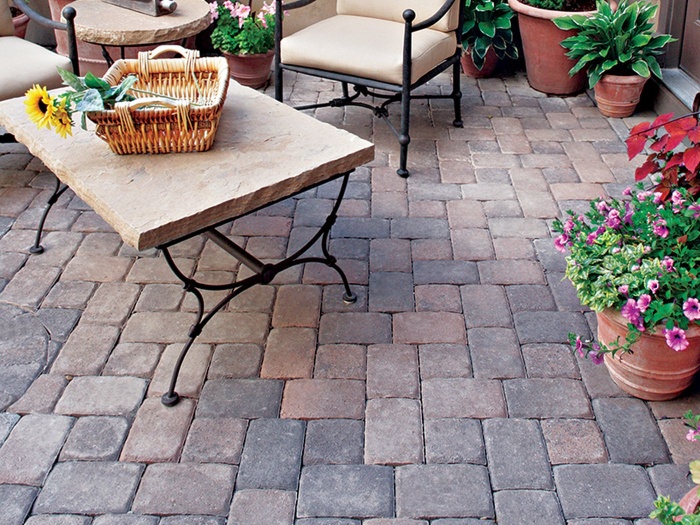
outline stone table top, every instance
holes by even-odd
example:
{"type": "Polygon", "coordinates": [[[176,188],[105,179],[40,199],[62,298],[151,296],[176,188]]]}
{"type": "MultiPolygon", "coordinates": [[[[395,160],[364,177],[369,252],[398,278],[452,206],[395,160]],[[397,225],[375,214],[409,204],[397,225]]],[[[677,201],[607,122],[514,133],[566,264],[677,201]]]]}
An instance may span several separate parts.
{"type": "Polygon", "coordinates": [[[210,25],[210,5],[204,0],[177,0],[178,8],[172,13],[156,17],[97,0],[77,0],[70,5],[76,9],[75,27],[77,38],[90,43],[117,46],[156,44],[183,39],[197,34],[210,25]]]}
{"type": "Polygon", "coordinates": [[[127,244],[141,250],[160,245],[244,214],[315,185],[370,161],[374,158],[374,146],[361,138],[317,120],[254,90],[241,86],[232,79],[214,144],[209,151],[188,153],[117,155],[94,133],[74,127],[72,138],[63,139],[52,130],[36,128],[26,115],[22,97],[0,102],[0,123],[21,142],[85,202],[119,233],[127,244]]]}

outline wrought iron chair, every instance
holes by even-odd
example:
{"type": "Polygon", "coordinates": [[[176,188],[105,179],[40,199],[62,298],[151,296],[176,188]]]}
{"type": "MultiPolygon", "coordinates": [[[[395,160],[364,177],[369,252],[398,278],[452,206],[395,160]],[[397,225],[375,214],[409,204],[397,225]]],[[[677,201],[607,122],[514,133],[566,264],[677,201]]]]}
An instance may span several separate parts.
{"type": "Polygon", "coordinates": [[[337,0],[337,15],[313,24],[291,35],[283,37],[282,13],[311,4],[316,0],[299,0],[282,5],[282,0],[276,0],[276,14],[275,97],[280,102],[283,98],[283,71],[287,70],[342,82],[342,97],[323,103],[301,106],[296,109],[307,109],[353,105],[369,108],[387,123],[396,135],[400,145],[399,176],[408,177],[407,163],[408,147],[411,140],[409,132],[411,101],[415,99],[452,98],[454,105],[454,126],[462,127],[460,100],[460,65],[463,0],[337,0]],[[413,91],[451,66],[453,74],[453,85],[451,94],[413,95],[413,91]],[[400,102],[401,112],[400,129],[396,130],[388,118],[388,106],[394,102],[400,102]],[[361,95],[375,97],[383,101],[380,105],[374,106],[357,100],[361,95]],[[354,94],[349,93],[348,85],[353,84],[354,94]]]}

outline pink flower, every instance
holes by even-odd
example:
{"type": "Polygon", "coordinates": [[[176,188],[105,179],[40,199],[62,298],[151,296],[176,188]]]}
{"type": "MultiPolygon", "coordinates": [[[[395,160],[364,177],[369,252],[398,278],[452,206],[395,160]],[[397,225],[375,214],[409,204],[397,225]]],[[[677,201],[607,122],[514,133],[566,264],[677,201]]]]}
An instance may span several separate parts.
{"type": "Polygon", "coordinates": [[[669,231],[666,225],[666,221],[663,219],[659,219],[653,223],[653,233],[663,238],[667,238],[669,231]]]}
{"type": "Polygon", "coordinates": [[[563,232],[566,234],[570,234],[573,229],[575,225],[574,221],[570,216],[566,221],[563,226],[563,232]]]}
{"type": "Polygon", "coordinates": [[[660,192],[654,192],[653,195],[653,200],[654,204],[660,204],[662,201],[662,193],[660,192]]]}
{"type": "Polygon", "coordinates": [[[654,279],[648,281],[647,286],[652,293],[656,293],[657,292],[659,288],[659,284],[658,280],[654,279]]]}
{"type": "Polygon", "coordinates": [[[615,209],[609,210],[609,212],[605,222],[607,226],[613,229],[616,229],[620,227],[621,223],[619,211],[615,209]]]}
{"type": "Polygon", "coordinates": [[[671,257],[665,256],[663,260],[661,262],[662,266],[667,270],[665,271],[671,272],[675,271],[674,265],[674,261],[671,257]]]}
{"type": "Polygon", "coordinates": [[[575,349],[577,353],[578,353],[580,357],[585,357],[585,354],[583,350],[583,343],[579,335],[576,338],[575,345],[575,349]]]}
{"type": "Polygon", "coordinates": [[[628,187],[624,189],[622,193],[625,196],[630,196],[632,193],[632,188],[630,187],[628,187]]]}
{"type": "Polygon", "coordinates": [[[606,202],[601,200],[596,203],[596,209],[602,214],[603,214],[607,213],[610,209],[610,208],[606,202]]]}
{"type": "Polygon", "coordinates": [[[688,207],[688,209],[694,212],[693,217],[694,219],[700,218],[700,204],[693,204],[688,207]]]}
{"type": "Polygon", "coordinates": [[[621,315],[629,321],[634,324],[641,313],[634,299],[629,298],[625,304],[621,309],[621,315]]]}
{"type": "Polygon", "coordinates": [[[700,301],[696,298],[690,298],[684,302],[683,307],[683,311],[685,316],[691,321],[695,320],[700,319],[700,301]]]}
{"type": "Polygon", "coordinates": [[[562,253],[565,253],[569,242],[569,237],[565,234],[560,235],[562,236],[557,237],[554,241],[554,245],[557,250],[562,253]]]}
{"type": "Polygon", "coordinates": [[[591,351],[589,352],[588,356],[593,364],[598,365],[602,364],[604,360],[603,354],[600,350],[600,346],[596,343],[593,343],[591,351]]]}
{"type": "Polygon", "coordinates": [[[700,440],[700,430],[694,429],[689,429],[686,435],[686,439],[689,441],[693,441],[700,440]]]}
{"type": "Polygon", "coordinates": [[[217,19],[219,15],[218,10],[218,4],[215,2],[213,2],[209,4],[211,19],[213,21],[217,19]]]}
{"type": "Polygon", "coordinates": [[[618,292],[622,294],[623,295],[627,296],[629,291],[629,286],[627,285],[622,285],[618,287],[618,292]]]}
{"type": "Polygon", "coordinates": [[[677,327],[675,327],[669,330],[665,328],[664,333],[667,345],[675,351],[682,351],[686,349],[689,345],[685,335],[685,331],[677,327]]]}
{"type": "Polygon", "coordinates": [[[639,298],[637,302],[637,306],[642,313],[646,311],[649,306],[651,302],[651,296],[647,294],[642,294],[639,298]]]}
{"type": "Polygon", "coordinates": [[[597,230],[596,232],[592,232],[587,236],[586,243],[589,245],[593,245],[595,242],[598,236],[597,230]]]}

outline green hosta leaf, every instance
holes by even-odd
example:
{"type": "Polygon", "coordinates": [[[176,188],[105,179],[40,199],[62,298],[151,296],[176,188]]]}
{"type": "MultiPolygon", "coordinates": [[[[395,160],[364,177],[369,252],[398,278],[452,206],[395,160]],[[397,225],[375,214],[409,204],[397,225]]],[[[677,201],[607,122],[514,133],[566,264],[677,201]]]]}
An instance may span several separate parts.
{"type": "Polygon", "coordinates": [[[473,20],[467,20],[464,22],[462,30],[463,34],[467,33],[473,29],[476,25],[476,20],[471,19],[473,20]]]}
{"type": "Polygon", "coordinates": [[[502,17],[494,20],[494,24],[497,29],[510,29],[511,27],[511,19],[509,18],[502,17]]]}
{"type": "Polygon", "coordinates": [[[652,56],[646,57],[646,62],[650,70],[656,77],[660,79],[662,78],[662,74],[660,66],[657,60],[652,56]]]}
{"type": "Polygon", "coordinates": [[[487,36],[492,38],[495,36],[496,32],[496,28],[492,22],[480,22],[479,24],[479,28],[482,33],[487,36]]]}
{"type": "Polygon", "coordinates": [[[667,43],[677,40],[668,35],[658,35],[658,36],[651,37],[645,48],[649,50],[654,49],[654,50],[663,48],[667,43]]]}
{"type": "Polygon", "coordinates": [[[630,46],[637,48],[648,46],[653,40],[651,35],[645,34],[639,34],[635,36],[630,40],[630,46]]]}
{"type": "Polygon", "coordinates": [[[111,85],[105,81],[97,77],[92,73],[88,72],[84,78],[85,85],[89,88],[99,89],[104,91],[110,89],[111,85]]]}
{"type": "Polygon", "coordinates": [[[635,62],[631,67],[634,72],[641,76],[645,78],[649,78],[651,74],[649,67],[645,61],[641,60],[635,62]]]}
{"type": "Polygon", "coordinates": [[[585,21],[586,17],[582,15],[570,15],[572,16],[557,18],[553,19],[554,24],[559,28],[565,30],[576,29],[580,29],[585,21]]]}

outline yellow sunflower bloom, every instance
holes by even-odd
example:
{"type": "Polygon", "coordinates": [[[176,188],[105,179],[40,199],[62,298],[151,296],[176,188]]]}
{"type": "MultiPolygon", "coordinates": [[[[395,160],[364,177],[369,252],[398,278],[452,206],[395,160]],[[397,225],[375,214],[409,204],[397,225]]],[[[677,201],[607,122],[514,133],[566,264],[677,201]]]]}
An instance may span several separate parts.
{"type": "Polygon", "coordinates": [[[66,107],[66,99],[60,99],[58,101],[51,119],[51,123],[55,126],[57,132],[62,138],[66,138],[66,135],[72,135],[72,123],[70,114],[66,107]]]}
{"type": "Polygon", "coordinates": [[[45,127],[50,129],[51,119],[54,112],[53,100],[49,94],[46,87],[41,87],[37,83],[25,93],[26,98],[25,103],[26,107],[26,111],[32,122],[36,123],[38,128],[45,127]]]}

